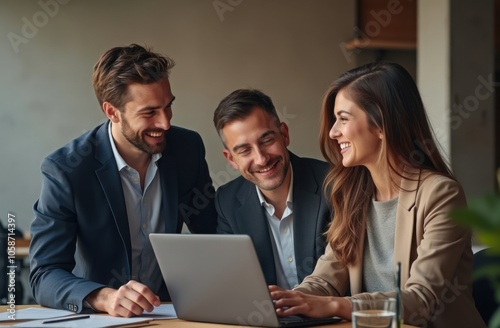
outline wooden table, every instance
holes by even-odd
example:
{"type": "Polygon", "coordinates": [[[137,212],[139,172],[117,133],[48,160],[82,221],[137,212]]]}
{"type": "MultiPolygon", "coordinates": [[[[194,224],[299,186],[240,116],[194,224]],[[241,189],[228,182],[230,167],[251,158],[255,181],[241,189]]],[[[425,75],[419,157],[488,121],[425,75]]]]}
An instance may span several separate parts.
{"type": "MultiPolygon", "coordinates": [[[[145,324],[138,324],[138,326],[143,327],[157,327],[180,328],[221,328],[225,328],[230,327],[230,325],[220,324],[204,323],[188,321],[177,319],[169,319],[165,320],[155,320],[145,324]]],[[[319,326],[317,327],[345,328],[351,328],[352,326],[351,322],[345,321],[339,323],[328,325],[319,326]]],[[[38,305],[17,305],[16,310],[33,307],[41,307],[38,305]]],[[[11,321],[7,322],[0,322],[0,326],[7,326],[13,324],[14,322],[11,321]]],[[[8,310],[7,306],[2,305],[0,308],[0,313],[4,313],[8,310]]],[[[403,324],[402,328],[411,328],[414,326],[404,325],[403,324]]],[[[131,326],[135,327],[136,325],[131,326]]]]}
{"type": "Polygon", "coordinates": [[[21,238],[17,237],[16,240],[16,259],[23,259],[28,257],[29,253],[29,249],[30,241],[32,241],[28,238],[21,238]]]}

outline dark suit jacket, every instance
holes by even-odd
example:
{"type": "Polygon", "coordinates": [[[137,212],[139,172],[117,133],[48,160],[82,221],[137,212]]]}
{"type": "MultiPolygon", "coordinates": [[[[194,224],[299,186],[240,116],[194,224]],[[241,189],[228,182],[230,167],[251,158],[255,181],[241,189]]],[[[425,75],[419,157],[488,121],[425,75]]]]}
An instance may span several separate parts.
{"type": "MultiPolygon", "coordinates": [[[[326,244],[324,234],[331,219],[331,211],[324,198],[322,188],[324,179],[328,169],[328,164],[318,160],[306,158],[300,158],[290,152],[293,171],[293,186],[294,246],[298,279],[299,283],[312,272],[318,259],[324,252],[326,244]]],[[[225,234],[247,234],[252,238],[267,284],[276,284],[276,273],[272,247],[273,239],[264,210],[259,201],[255,185],[241,176],[219,188],[216,195],[216,207],[218,214],[218,221],[217,232],[225,234]]]]}
{"type": "MultiPolygon", "coordinates": [[[[117,288],[129,281],[131,274],[131,242],[126,207],[119,173],[108,136],[108,124],[104,123],[67,144],[44,159],[41,166],[43,178],[40,197],[34,206],[35,218],[31,225],[30,263],[31,261],[30,283],[35,300],[42,305],[81,312],[83,299],[95,289],[105,286],[117,288]]],[[[165,232],[176,233],[181,232],[183,221],[193,233],[215,233],[216,215],[213,200],[215,194],[205,158],[205,150],[201,138],[197,133],[178,127],[171,127],[166,134],[167,144],[158,165],[162,195],[161,216],[165,222],[165,232]]],[[[163,282],[160,294],[163,300],[168,300],[168,293],[163,282]]]]}

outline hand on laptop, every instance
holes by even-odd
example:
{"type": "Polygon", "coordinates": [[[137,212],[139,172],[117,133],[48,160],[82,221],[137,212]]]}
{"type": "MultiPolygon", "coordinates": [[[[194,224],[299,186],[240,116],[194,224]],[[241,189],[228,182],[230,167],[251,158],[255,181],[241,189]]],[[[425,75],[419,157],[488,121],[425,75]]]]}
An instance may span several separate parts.
{"type": "Polygon", "coordinates": [[[351,315],[351,303],[345,298],[341,297],[325,296],[321,296],[306,294],[302,292],[290,290],[286,290],[272,284],[269,288],[270,293],[275,305],[276,311],[279,316],[302,315],[314,318],[323,318],[337,316],[350,321],[351,315]]]}
{"type": "Polygon", "coordinates": [[[133,280],[130,280],[127,284],[123,285],[117,290],[107,287],[96,290],[88,295],[85,300],[96,310],[101,312],[105,312],[113,316],[122,317],[130,317],[140,315],[145,311],[152,311],[155,306],[161,305],[159,297],[152,292],[146,285],[133,280]]]}

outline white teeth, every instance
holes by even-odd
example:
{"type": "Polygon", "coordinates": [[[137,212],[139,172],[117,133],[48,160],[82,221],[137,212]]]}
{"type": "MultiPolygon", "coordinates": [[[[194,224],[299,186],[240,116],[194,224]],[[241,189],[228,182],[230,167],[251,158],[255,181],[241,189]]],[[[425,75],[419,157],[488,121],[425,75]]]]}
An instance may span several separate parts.
{"type": "Polygon", "coordinates": [[[345,149],[346,148],[350,147],[350,144],[348,143],[341,143],[340,146],[341,150],[345,149]]]}
{"type": "Polygon", "coordinates": [[[155,133],[151,132],[146,134],[152,137],[159,137],[164,133],[158,132],[155,133]]]}
{"type": "Polygon", "coordinates": [[[274,164],[270,166],[257,171],[259,173],[264,173],[270,171],[274,166],[274,164]]]}

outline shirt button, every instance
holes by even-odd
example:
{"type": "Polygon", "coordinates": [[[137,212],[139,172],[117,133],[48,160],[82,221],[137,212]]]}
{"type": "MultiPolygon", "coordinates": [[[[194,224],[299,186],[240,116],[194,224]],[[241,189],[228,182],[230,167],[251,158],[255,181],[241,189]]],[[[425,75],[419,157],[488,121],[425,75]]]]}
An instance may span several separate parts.
{"type": "Polygon", "coordinates": [[[143,224],[143,229],[146,229],[147,228],[147,224],[143,224]]]}
{"type": "Polygon", "coordinates": [[[288,262],[293,262],[293,258],[292,257],[288,257],[288,262]]]}

